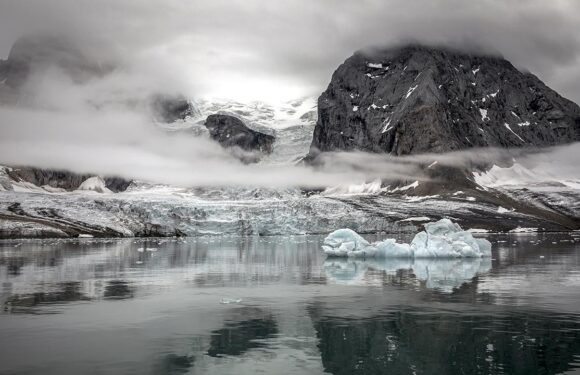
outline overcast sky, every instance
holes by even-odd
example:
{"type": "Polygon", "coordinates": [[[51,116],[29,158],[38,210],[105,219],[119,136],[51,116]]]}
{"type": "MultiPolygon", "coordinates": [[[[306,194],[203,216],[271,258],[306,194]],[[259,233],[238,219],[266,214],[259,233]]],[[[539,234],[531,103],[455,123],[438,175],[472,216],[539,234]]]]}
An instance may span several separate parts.
{"type": "Polygon", "coordinates": [[[20,35],[37,31],[48,32],[63,32],[92,48],[94,53],[104,59],[112,56],[139,63],[142,68],[163,76],[169,84],[178,84],[187,94],[197,97],[215,96],[239,99],[287,99],[305,95],[317,95],[325,88],[334,69],[357,49],[377,45],[387,45],[408,39],[457,45],[478,46],[499,52],[519,67],[530,70],[555,89],[576,102],[580,102],[580,0],[416,0],[242,0],[236,1],[214,0],[0,0],[0,56],[6,57],[13,42],[20,35]]]}

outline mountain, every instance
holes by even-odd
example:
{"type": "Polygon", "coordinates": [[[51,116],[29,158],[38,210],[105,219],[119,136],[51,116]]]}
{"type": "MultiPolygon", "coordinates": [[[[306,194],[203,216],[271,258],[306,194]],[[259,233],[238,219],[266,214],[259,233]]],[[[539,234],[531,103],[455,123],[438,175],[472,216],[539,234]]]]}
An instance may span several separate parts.
{"type": "Polygon", "coordinates": [[[548,87],[533,74],[523,72],[501,57],[476,55],[445,48],[438,48],[419,45],[410,45],[401,47],[356,53],[345,61],[334,73],[328,88],[318,99],[318,121],[315,129],[309,157],[313,157],[320,151],[353,150],[400,155],[430,152],[444,152],[479,147],[523,147],[556,145],[580,140],[580,107],[548,87]]]}
{"type": "MultiPolygon", "coordinates": [[[[0,60],[0,104],[9,105],[21,103],[21,99],[34,92],[25,92],[25,85],[33,75],[42,76],[52,68],[56,68],[73,82],[80,85],[87,83],[89,80],[102,78],[115,71],[119,66],[113,62],[105,62],[97,61],[84,52],[82,46],[77,45],[65,36],[45,35],[32,35],[19,38],[13,45],[6,60],[0,60]]],[[[155,120],[164,123],[170,123],[184,119],[197,113],[197,109],[182,94],[166,93],[160,88],[160,92],[154,93],[143,103],[143,107],[148,108],[155,120]]],[[[118,103],[134,107],[138,99],[129,98],[129,103],[118,103]]],[[[97,106],[101,105],[97,102],[91,104],[97,106]]]]}
{"type": "Polygon", "coordinates": [[[271,135],[253,130],[244,124],[241,119],[227,114],[211,114],[206,120],[205,125],[209,132],[210,138],[216,141],[225,148],[238,147],[245,151],[256,151],[261,153],[268,154],[272,152],[275,137],[271,135]]]}
{"type": "MultiPolygon", "coordinates": [[[[20,167],[18,168],[5,168],[7,177],[14,182],[20,182],[29,183],[39,187],[44,187],[48,189],[52,188],[57,190],[61,189],[67,191],[77,190],[86,180],[94,176],[90,174],[80,174],[64,170],[57,170],[43,169],[31,167],[20,167]]],[[[131,181],[116,177],[105,177],[103,180],[106,187],[113,192],[125,191],[129,186],[131,181]]],[[[7,185],[7,190],[12,190],[11,186],[7,185]]]]}

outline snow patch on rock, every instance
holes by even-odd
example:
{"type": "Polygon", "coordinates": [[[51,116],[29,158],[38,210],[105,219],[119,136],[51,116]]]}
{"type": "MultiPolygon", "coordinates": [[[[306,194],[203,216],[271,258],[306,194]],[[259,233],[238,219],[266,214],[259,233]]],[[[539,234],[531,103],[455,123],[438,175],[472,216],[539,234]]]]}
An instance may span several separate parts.
{"type": "Polygon", "coordinates": [[[87,179],[79,186],[77,190],[82,191],[93,191],[99,193],[112,193],[112,191],[107,188],[104,180],[99,176],[95,176],[87,179]]]}

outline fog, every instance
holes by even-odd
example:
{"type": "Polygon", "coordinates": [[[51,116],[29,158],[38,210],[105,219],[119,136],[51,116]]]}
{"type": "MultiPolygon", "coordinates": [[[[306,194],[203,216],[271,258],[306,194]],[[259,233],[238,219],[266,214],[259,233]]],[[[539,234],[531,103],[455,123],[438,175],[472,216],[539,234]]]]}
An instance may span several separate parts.
{"type": "Polygon", "coordinates": [[[63,36],[79,49],[87,59],[97,65],[115,67],[109,74],[79,82],[54,65],[31,75],[22,89],[17,105],[0,105],[0,165],[26,165],[116,176],[184,186],[245,185],[278,187],[291,186],[320,187],[361,182],[379,177],[388,180],[425,180],[423,167],[436,160],[443,165],[468,166],[475,162],[518,159],[537,168],[552,169],[552,173],[580,173],[572,161],[579,152],[576,145],[530,154],[496,149],[397,158],[359,153],[332,153],[323,157],[316,169],[300,165],[276,166],[242,163],[213,141],[180,133],[169,134],[154,126],[146,101],[156,93],[183,94],[192,99],[219,97],[240,101],[257,100],[277,102],[304,96],[318,96],[324,89],[336,67],[356,50],[374,46],[388,46],[407,41],[442,44],[477,52],[502,54],[520,68],[531,70],[549,85],[574,100],[580,101],[580,87],[576,84],[580,75],[580,3],[575,1],[505,0],[365,1],[295,0],[279,2],[261,0],[163,1],[0,0],[0,56],[7,57],[14,42],[21,36],[38,33],[63,36]]]}

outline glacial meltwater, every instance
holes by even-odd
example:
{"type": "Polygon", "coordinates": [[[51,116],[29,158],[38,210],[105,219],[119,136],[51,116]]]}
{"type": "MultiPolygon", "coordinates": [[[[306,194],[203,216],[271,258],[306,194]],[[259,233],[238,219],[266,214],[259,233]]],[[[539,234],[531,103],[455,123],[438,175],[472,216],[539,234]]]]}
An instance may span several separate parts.
{"type": "Polygon", "coordinates": [[[265,237],[213,237],[178,239],[137,239],[22,240],[0,241],[0,374],[325,374],[571,374],[580,372],[580,233],[488,235],[493,247],[491,258],[446,260],[406,259],[326,259],[321,247],[324,236],[265,237]]]}

